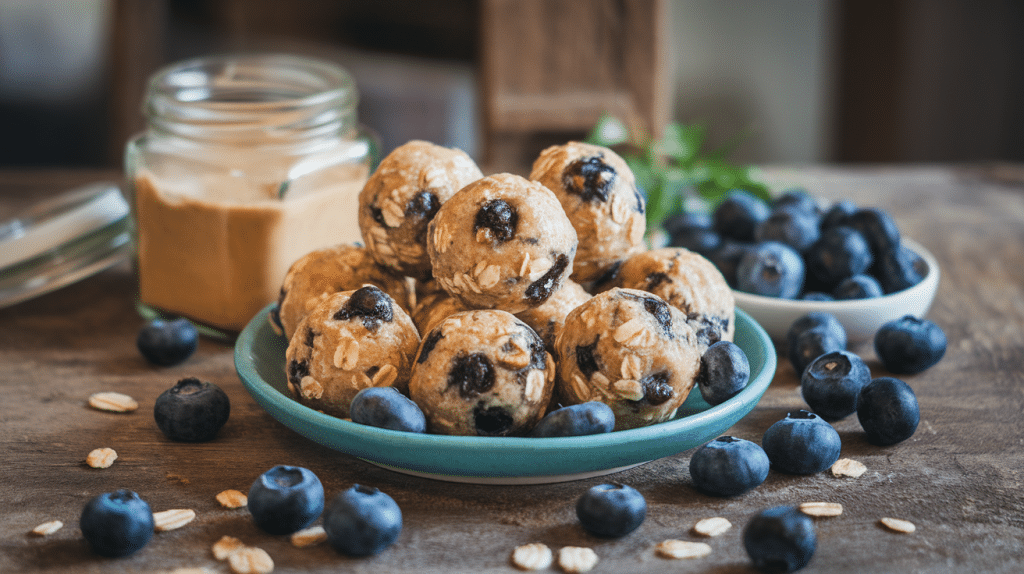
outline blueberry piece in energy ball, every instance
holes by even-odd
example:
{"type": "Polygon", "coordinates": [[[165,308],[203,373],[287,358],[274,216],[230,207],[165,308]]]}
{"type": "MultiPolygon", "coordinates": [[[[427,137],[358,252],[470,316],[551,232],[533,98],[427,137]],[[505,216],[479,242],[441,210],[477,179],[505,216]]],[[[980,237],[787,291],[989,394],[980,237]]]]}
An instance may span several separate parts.
{"type": "Polygon", "coordinates": [[[689,462],[689,471],[696,489],[706,494],[727,497],[742,494],[763,483],[769,472],[770,462],[763,449],[754,442],[726,435],[710,441],[695,451],[689,462]]]}
{"type": "Polygon", "coordinates": [[[120,490],[102,494],[89,501],[83,509],[80,519],[81,532],[95,554],[107,557],[124,557],[134,553],[146,545],[154,534],[154,520],[150,506],[134,492],[126,490],[120,490]]]}
{"type": "Polygon", "coordinates": [[[476,214],[474,224],[474,231],[488,230],[492,239],[500,244],[514,238],[518,222],[518,212],[507,202],[500,199],[494,199],[482,205],[476,214]]]}
{"type": "Polygon", "coordinates": [[[618,538],[624,536],[637,529],[645,519],[647,510],[646,500],[640,492],[627,485],[612,483],[593,486],[579,498],[576,505],[576,513],[582,527],[593,535],[610,538],[618,538]]]}
{"type": "Polygon", "coordinates": [[[350,416],[354,422],[375,427],[408,432],[423,433],[426,429],[426,420],[418,405],[393,387],[372,387],[361,390],[353,399],[350,408],[350,416]]]}
{"type": "Polygon", "coordinates": [[[934,322],[911,315],[906,315],[901,318],[883,324],[876,333],[874,339],[874,346],[877,356],[888,371],[895,374],[914,374],[922,372],[939,362],[944,355],[947,347],[947,339],[942,329],[934,322]]]}
{"type": "Polygon", "coordinates": [[[198,333],[196,328],[188,319],[181,318],[172,320],[155,319],[150,321],[140,329],[136,341],[138,349],[145,359],[151,363],[160,366],[172,366],[184,362],[196,351],[198,344],[198,333]]]}
{"type": "Polygon", "coordinates": [[[256,525],[269,534],[278,535],[290,534],[308,526],[322,513],[324,506],[324,489],[320,480],[311,470],[302,467],[279,465],[270,469],[258,477],[249,490],[247,503],[249,511],[256,525]]]}
{"type": "Polygon", "coordinates": [[[793,506],[780,506],[761,511],[750,520],[743,530],[743,544],[756,569],[766,573],[784,573],[796,571],[806,566],[813,556],[816,549],[816,533],[813,519],[793,506]]]}
{"type": "Polygon", "coordinates": [[[742,291],[763,296],[787,299],[795,298],[801,290],[805,275],[805,266],[804,261],[798,252],[790,246],[774,241],[758,243],[753,249],[742,256],[737,267],[737,288],[742,291]]]}
{"type": "Polygon", "coordinates": [[[610,407],[603,402],[595,401],[590,401],[585,403],[559,408],[547,414],[531,432],[529,436],[536,437],[552,437],[583,436],[611,432],[614,428],[615,420],[614,413],[610,407]]]}
{"type": "Polygon", "coordinates": [[[803,372],[801,379],[801,391],[804,399],[814,412],[829,421],[840,420],[856,412],[858,396],[862,388],[871,381],[870,369],[858,355],[848,351],[841,350],[823,354],[813,361],[803,372]]]}
{"type": "Polygon", "coordinates": [[[228,420],[230,413],[230,401],[225,392],[215,384],[190,377],[181,380],[173,387],[164,391],[157,399],[154,406],[154,417],[157,425],[165,436],[173,440],[188,442],[205,442],[213,439],[228,420]]]}
{"type": "Polygon", "coordinates": [[[737,345],[729,341],[720,341],[709,346],[702,357],[700,369],[697,375],[696,382],[702,396],[707,403],[713,406],[720,404],[733,397],[745,388],[749,382],[750,370],[749,361],[742,349],[737,345]]]}
{"type": "Polygon", "coordinates": [[[790,413],[783,419],[773,424],[764,434],[762,440],[762,447],[770,460],[772,469],[785,473],[805,475],[817,473],[829,468],[839,459],[841,448],[841,440],[839,434],[830,424],[816,414],[803,410],[790,413]]]}
{"type": "Polygon", "coordinates": [[[336,320],[348,320],[355,317],[361,318],[365,327],[372,332],[376,330],[382,322],[391,322],[394,317],[394,312],[391,298],[379,288],[375,286],[364,286],[354,291],[344,305],[332,316],[336,320]]]}
{"type": "Polygon", "coordinates": [[[380,553],[396,541],[402,530],[403,520],[401,509],[393,498],[376,488],[356,484],[336,496],[331,502],[324,513],[324,527],[328,542],[336,551],[349,556],[370,556],[380,553]]]}
{"type": "Polygon", "coordinates": [[[915,432],[920,420],[920,412],[916,395],[911,387],[901,380],[889,377],[880,377],[873,380],[862,389],[858,398],[858,419],[867,436],[868,441],[872,444],[880,446],[887,446],[899,443],[911,437],[915,432]]]}

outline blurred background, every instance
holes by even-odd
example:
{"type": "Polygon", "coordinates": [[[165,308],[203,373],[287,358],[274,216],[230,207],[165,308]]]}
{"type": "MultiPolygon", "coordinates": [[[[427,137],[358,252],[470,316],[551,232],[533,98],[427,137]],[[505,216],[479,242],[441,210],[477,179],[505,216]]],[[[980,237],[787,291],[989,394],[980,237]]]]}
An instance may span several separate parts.
{"type": "Polygon", "coordinates": [[[141,105],[146,78],[160,66],[185,58],[227,51],[286,51],[341,62],[355,77],[361,92],[360,119],[380,134],[385,152],[415,137],[462,148],[491,170],[523,171],[544,146],[584,136],[602,112],[614,113],[641,131],[657,133],[668,121],[706,125],[711,147],[740,138],[732,160],[765,164],[876,162],[973,162],[1024,161],[1024,2],[1011,0],[811,0],[766,2],[757,0],[155,0],[0,0],[0,167],[119,167],[125,141],[144,126],[141,105]]]}

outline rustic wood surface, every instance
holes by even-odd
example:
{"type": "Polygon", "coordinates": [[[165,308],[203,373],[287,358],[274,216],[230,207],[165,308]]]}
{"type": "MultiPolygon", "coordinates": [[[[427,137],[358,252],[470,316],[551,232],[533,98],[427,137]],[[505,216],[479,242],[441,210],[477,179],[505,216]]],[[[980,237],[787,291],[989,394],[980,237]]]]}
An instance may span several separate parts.
{"type": "MultiPolygon", "coordinates": [[[[817,519],[818,549],[806,572],[1021,572],[1024,565],[1024,225],[1024,191],[1019,166],[995,169],[934,167],[767,170],[774,180],[806,184],[816,194],[889,208],[906,234],[929,248],[942,264],[942,281],[929,317],[944,329],[950,342],[945,359],[923,374],[903,377],[917,392],[923,417],[916,435],[902,444],[882,449],[866,443],[855,417],[835,424],[843,440],[843,455],[863,462],[869,470],[858,479],[836,478],[827,473],[804,477],[771,473],[762,487],[734,499],[718,499],[696,493],[689,480],[688,451],[605,478],[538,486],[461,485],[400,475],[321,447],[290,431],[262,411],[245,391],[234,371],[231,346],[203,339],[196,355],[183,365],[164,369],[147,365],[135,349],[135,336],[142,323],[133,308],[134,285],[128,266],[120,266],[55,292],[0,311],[0,572],[166,572],[190,566],[228,573],[228,564],[214,560],[210,545],[226,534],[268,551],[277,572],[396,572],[407,573],[516,572],[509,558],[513,547],[529,542],[593,548],[601,559],[594,572],[688,572],[743,573],[753,571],[740,543],[742,527],[755,512],[766,507],[810,501],[840,502],[845,510],[840,517],[817,519]],[[302,549],[256,529],[245,510],[223,510],[213,497],[225,488],[246,491],[253,480],[272,465],[304,465],[318,474],[330,495],[357,483],[379,487],[400,503],[406,523],[397,544],[374,558],[348,559],[325,545],[302,549]],[[90,553],[77,526],[80,509],[93,495],[119,488],[137,490],[155,509],[192,508],[199,516],[182,529],[157,534],[146,548],[126,559],[102,559],[90,553]],[[184,376],[197,376],[222,386],[232,401],[231,419],[216,440],[203,444],[178,444],[163,438],[151,414],[156,396],[184,376]],[[572,507],[585,488],[606,480],[622,481],[639,489],[649,501],[648,518],[639,530],[620,540],[600,540],[582,532],[572,507]],[[655,556],[654,545],[666,539],[698,540],[690,530],[700,518],[725,516],[734,525],[726,534],[706,540],[714,550],[709,557],[675,562],[655,556]],[[129,414],[103,413],[86,407],[87,396],[98,391],[119,391],[138,399],[140,410],[129,414]],[[113,447],[120,456],[110,469],[86,467],[85,456],[95,447],[113,447]],[[885,516],[911,520],[918,528],[913,534],[896,534],[878,525],[885,516]],[[29,535],[30,529],[49,520],[62,520],[66,526],[45,538],[29,535]]],[[[802,404],[792,368],[783,360],[765,399],[729,433],[757,441],[768,426],[802,404]]],[[[0,173],[0,213],[70,185],[117,174],[65,172],[0,173]]],[[[856,347],[876,376],[885,373],[869,346],[856,347]]]]}

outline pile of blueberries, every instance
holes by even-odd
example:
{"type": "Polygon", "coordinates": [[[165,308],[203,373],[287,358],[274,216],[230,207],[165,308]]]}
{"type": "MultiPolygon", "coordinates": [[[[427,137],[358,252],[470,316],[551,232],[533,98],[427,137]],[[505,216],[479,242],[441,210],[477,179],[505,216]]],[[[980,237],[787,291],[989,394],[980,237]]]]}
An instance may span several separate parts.
{"type": "Polygon", "coordinates": [[[927,265],[920,256],[902,243],[899,229],[891,216],[882,209],[858,206],[850,200],[837,201],[825,209],[804,189],[792,189],[781,194],[769,203],[743,190],[732,190],[711,214],[692,212],[669,217],[662,225],[670,246],[687,248],[706,257],[718,267],[731,287],[748,293],[785,299],[832,300],[871,298],[903,290],[919,283],[927,272],[927,265]]]}

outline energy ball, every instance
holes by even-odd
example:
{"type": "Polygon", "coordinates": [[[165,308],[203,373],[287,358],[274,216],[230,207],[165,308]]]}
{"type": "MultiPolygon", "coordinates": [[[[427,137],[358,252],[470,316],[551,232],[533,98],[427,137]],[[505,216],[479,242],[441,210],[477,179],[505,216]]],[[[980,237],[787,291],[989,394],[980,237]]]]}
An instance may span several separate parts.
{"type": "Polygon", "coordinates": [[[376,262],[365,248],[352,244],[342,244],[313,251],[296,260],[288,270],[283,281],[278,302],[278,314],[285,337],[290,340],[300,322],[323,298],[335,293],[357,289],[368,284],[377,286],[387,293],[405,310],[409,310],[409,284],[402,278],[394,275],[376,262]]]}
{"type": "Polygon", "coordinates": [[[442,320],[455,313],[472,310],[459,300],[453,297],[443,290],[439,289],[421,296],[411,316],[420,333],[427,333],[442,320]]]}
{"type": "Polygon", "coordinates": [[[577,233],[580,245],[576,255],[572,279],[580,284],[598,280],[608,273],[613,273],[616,266],[630,255],[646,249],[643,240],[646,228],[644,201],[637,188],[633,172],[620,156],[608,148],[579,142],[570,142],[543,150],[533,164],[530,179],[541,183],[554,192],[577,233]]]}
{"type": "Polygon", "coordinates": [[[452,435],[511,436],[526,434],[544,415],[551,398],[554,385],[555,367],[540,338],[530,327],[507,312],[499,310],[477,310],[454,314],[445,319],[424,336],[409,386],[410,396],[426,415],[429,433],[452,435]]]}
{"type": "Polygon", "coordinates": [[[534,308],[519,313],[515,316],[523,321],[537,332],[544,342],[548,351],[554,354],[555,350],[554,343],[558,333],[564,324],[565,318],[572,310],[591,298],[590,294],[577,283],[567,279],[559,289],[544,303],[534,308]]]}
{"type": "Polygon", "coordinates": [[[428,227],[427,244],[435,281],[446,291],[471,309],[498,309],[517,313],[544,303],[571,274],[577,246],[576,233],[553,193],[542,185],[513,174],[498,174],[483,178],[466,186],[444,203],[428,227]]]}
{"type": "Polygon", "coordinates": [[[714,343],[721,341],[732,341],[735,329],[735,303],[733,294],[721,272],[706,258],[684,248],[673,248],[669,247],[649,251],[633,255],[620,266],[617,281],[619,287],[642,290],[657,295],[682,312],[696,334],[701,353],[714,343]]]}
{"type": "Polygon", "coordinates": [[[670,419],[693,388],[699,369],[701,354],[696,335],[681,312],[656,295],[638,290],[615,288],[595,296],[569,313],[556,343],[559,358],[557,399],[563,406],[596,400],[608,404],[616,414],[615,430],[641,427],[670,419]]]}
{"type": "Polygon", "coordinates": [[[420,340],[412,319],[385,293],[372,285],[355,290],[337,293],[327,297],[301,321],[290,341],[286,353],[286,368],[288,387],[299,403],[339,418],[348,418],[351,401],[359,391],[369,387],[392,386],[405,394],[420,340]]]}
{"type": "Polygon", "coordinates": [[[431,265],[426,250],[426,227],[442,204],[461,188],[483,176],[479,168],[465,152],[423,141],[413,140],[395,149],[385,157],[365,185],[359,196],[358,222],[363,239],[376,261],[398,274],[422,279],[430,279],[431,265]]]}

